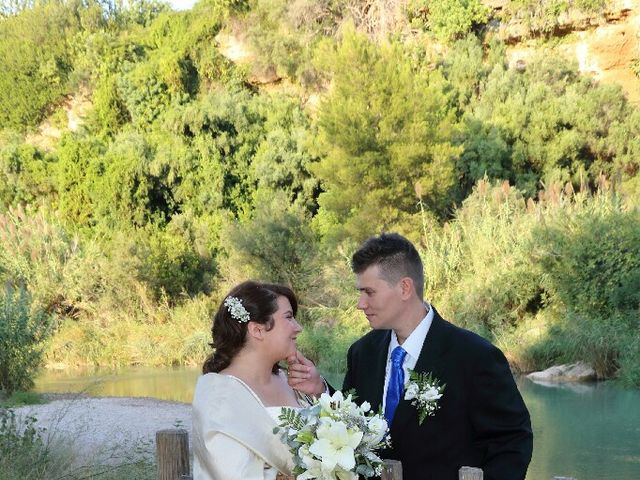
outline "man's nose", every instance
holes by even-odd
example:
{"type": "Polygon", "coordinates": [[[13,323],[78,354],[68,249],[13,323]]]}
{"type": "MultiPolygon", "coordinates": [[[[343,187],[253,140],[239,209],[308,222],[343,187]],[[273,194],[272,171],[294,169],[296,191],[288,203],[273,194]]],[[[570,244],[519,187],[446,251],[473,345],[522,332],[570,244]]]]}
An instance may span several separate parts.
{"type": "Polygon", "coordinates": [[[295,322],[295,328],[296,332],[301,332],[303,329],[299,322],[296,319],[295,322]]]}
{"type": "Polygon", "coordinates": [[[366,299],[364,295],[360,295],[357,305],[357,308],[361,310],[364,310],[367,306],[367,304],[366,299]]]}

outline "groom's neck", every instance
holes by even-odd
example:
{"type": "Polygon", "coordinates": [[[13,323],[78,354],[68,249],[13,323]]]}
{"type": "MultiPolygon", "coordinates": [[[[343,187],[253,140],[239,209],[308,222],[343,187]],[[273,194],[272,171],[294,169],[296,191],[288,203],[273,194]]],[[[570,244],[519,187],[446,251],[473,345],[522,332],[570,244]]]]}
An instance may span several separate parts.
{"type": "Polygon", "coordinates": [[[394,328],[399,344],[402,345],[424,318],[426,316],[428,307],[422,301],[417,298],[409,304],[407,306],[406,312],[398,323],[397,328],[394,328]]]}

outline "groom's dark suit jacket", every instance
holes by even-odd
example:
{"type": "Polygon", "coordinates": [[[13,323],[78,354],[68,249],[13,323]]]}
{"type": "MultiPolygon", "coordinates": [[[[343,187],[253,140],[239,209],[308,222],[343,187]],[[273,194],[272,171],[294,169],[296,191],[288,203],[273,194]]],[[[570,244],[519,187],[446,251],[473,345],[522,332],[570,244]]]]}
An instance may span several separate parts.
{"type": "MultiPolygon", "coordinates": [[[[434,318],[415,368],[419,372],[430,372],[446,386],[439,402],[440,408],[420,426],[416,409],[409,401],[401,399],[390,427],[392,448],[382,453],[382,457],[402,461],[404,480],[457,480],[460,466],[482,467],[485,480],[523,480],[532,454],[533,438],[528,411],[516,386],[508,364],[501,351],[483,338],[469,331],[459,328],[444,320],[434,309],[434,318]]],[[[382,403],[387,355],[391,334],[390,330],[374,330],[355,342],[349,349],[347,370],[343,387],[344,392],[355,388],[358,402],[368,401],[376,412],[382,403]]]]}

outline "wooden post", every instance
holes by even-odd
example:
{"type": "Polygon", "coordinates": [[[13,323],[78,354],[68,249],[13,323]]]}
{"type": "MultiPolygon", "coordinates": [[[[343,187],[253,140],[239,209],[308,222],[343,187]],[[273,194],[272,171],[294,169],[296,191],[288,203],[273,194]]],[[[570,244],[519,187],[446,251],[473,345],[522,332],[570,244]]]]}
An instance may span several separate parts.
{"type": "Polygon", "coordinates": [[[459,469],[459,480],[483,480],[483,473],[482,469],[471,467],[464,466],[459,469]]]}
{"type": "Polygon", "coordinates": [[[156,446],[158,469],[157,480],[176,480],[189,475],[189,461],[188,438],[188,432],[183,429],[169,429],[156,431],[156,446]]]}
{"type": "Polygon", "coordinates": [[[400,461],[394,460],[384,460],[383,468],[381,478],[381,480],[402,480],[403,476],[402,469],[402,465],[400,461]]]}

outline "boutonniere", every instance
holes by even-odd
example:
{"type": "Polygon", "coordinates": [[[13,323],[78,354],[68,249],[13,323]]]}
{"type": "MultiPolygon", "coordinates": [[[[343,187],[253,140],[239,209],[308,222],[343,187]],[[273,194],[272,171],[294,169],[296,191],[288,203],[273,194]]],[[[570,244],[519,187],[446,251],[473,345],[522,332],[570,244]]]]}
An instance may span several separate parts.
{"type": "Polygon", "coordinates": [[[445,386],[444,384],[440,385],[439,380],[433,377],[431,373],[419,373],[409,369],[409,381],[406,388],[404,398],[406,400],[411,400],[411,404],[417,408],[419,419],[419,425],[421,425],[427,416],[432,416],[439,407],[438,400],[442,397],[445,386]]]}

